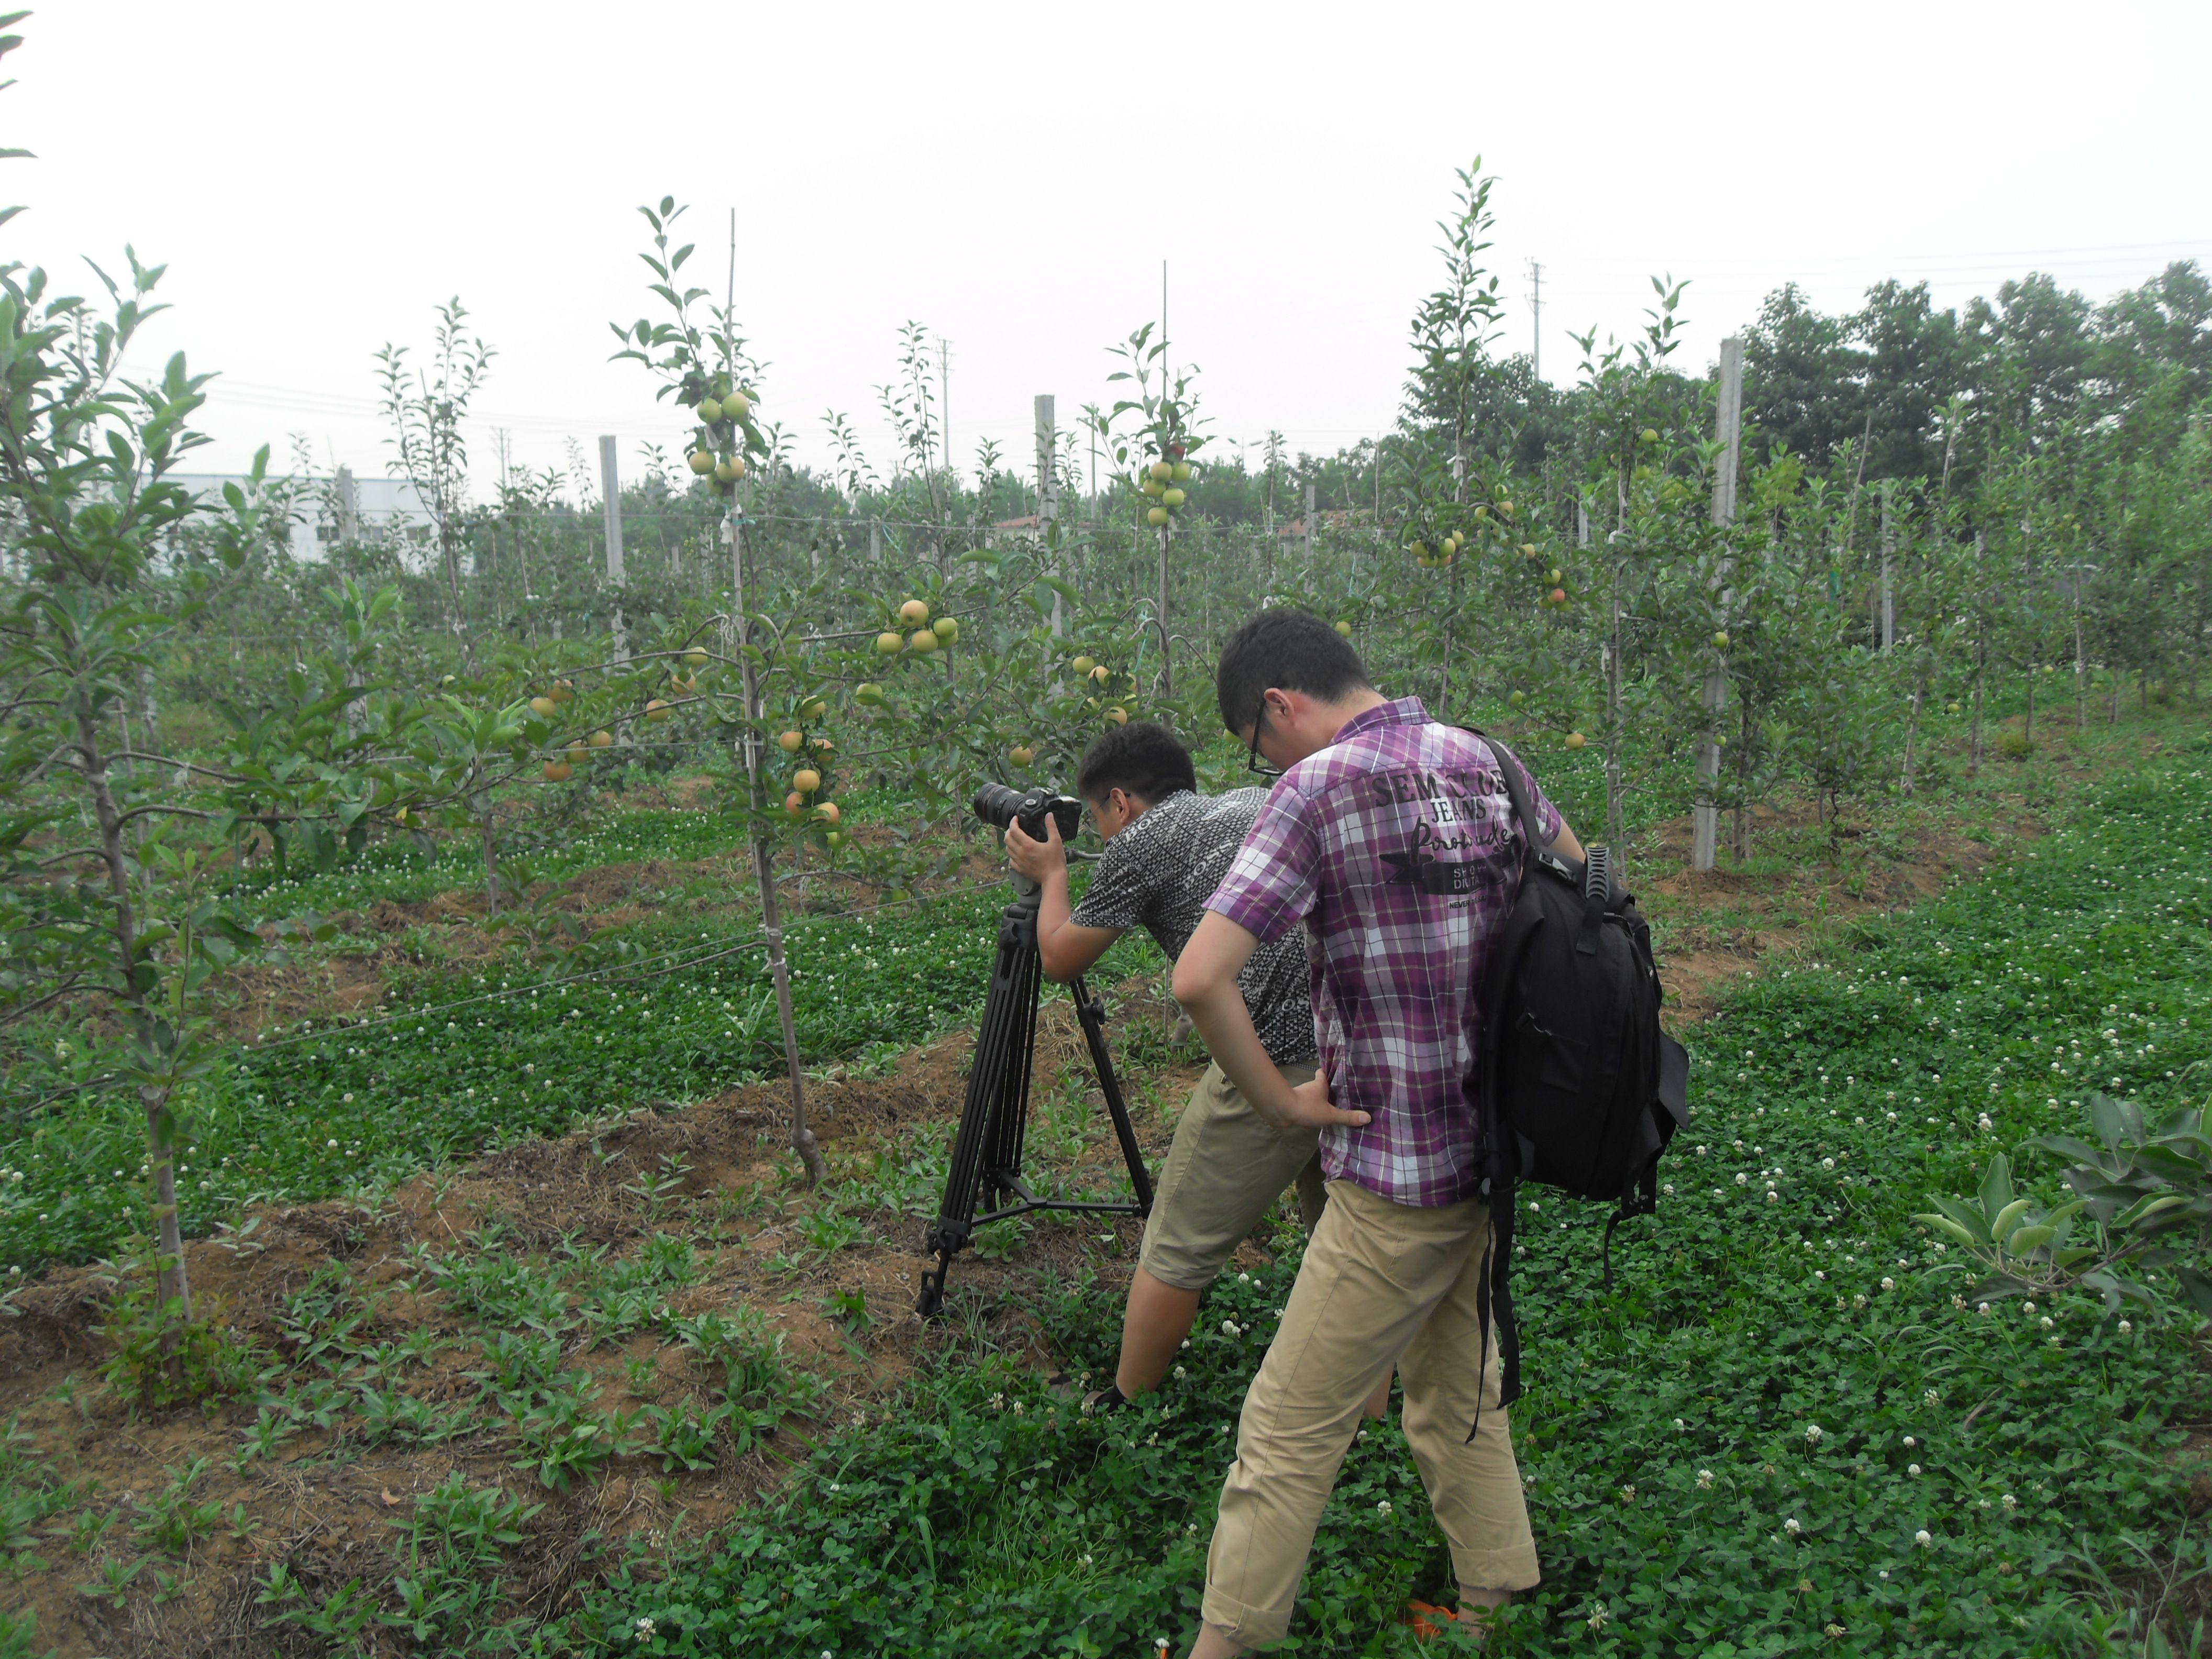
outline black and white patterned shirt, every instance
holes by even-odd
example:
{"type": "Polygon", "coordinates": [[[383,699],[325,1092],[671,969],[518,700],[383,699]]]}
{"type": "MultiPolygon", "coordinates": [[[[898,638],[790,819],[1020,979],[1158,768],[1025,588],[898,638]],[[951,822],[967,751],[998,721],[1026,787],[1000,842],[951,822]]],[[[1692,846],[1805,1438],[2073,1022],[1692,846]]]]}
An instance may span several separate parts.
{"type": "MultiPolygon", "coordinates": [[[[1211,797],[1180,790],[1156,803],[1107,842],[1085,894],[1070,918],[1078,926],[1121,930],[1143,926],[1172,962],[1178,957],[1205,913],[1206,906],[1268,797],[1263,787],[1248,787],[1211,797]]],[[[1304,930],[1293,930],[1274,945],[1261,945],[1239,973],[1239,984],[1261,1045],[1278,1066],[1314,1065],[1317,1055],[1304,930]]]]}

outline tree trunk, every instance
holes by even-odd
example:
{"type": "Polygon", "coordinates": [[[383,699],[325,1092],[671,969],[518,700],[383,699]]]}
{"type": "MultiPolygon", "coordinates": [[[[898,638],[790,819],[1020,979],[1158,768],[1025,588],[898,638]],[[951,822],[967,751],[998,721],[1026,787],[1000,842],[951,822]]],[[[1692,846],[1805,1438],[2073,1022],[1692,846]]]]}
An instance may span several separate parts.
{"type": "Polygon", "coordinates": [[[1904,797],[1911,797],[1914,787],[1915,745],[1923,695],[1923,685],[1916,683],[1909,698],[1908,721],[1905,737],[1900,790],[1904,797]]]}
{"type": "MultiPolygon", "coordinates": [[[[178,1215],[173,1170],[174,1122],[167,1109],[169,1090],[165,1084],[142,1085],[138,1091],[145,1115],[149,1161],[153,1178],[157,1303],[163,1312],[165,1352],[173,1347],[175,1326],[191,1320],[190,1290],[178,1215]],[[166,1316],[173,1305],[177,1312],[173,1322],[166,1316]]],[[[118,993],[137,1018],[144,1037],[154,1017],[138,982],[135,912],[131,902],[122,817],[108,785],[106,760],[100,750],[98,729],[88,712],[80,712],[78,720],[79,764],[90,793],[114,902],[114,931],[122,989],[118,993]]]]}
{"type": "Polygon", "coordinates": [[[471,804],[478,820],[489,915],[496,915],[500,910],[500,901],[495,834],[489,792],[479,787],[482,774],[480,767],[472,766],[470,787],[471,804]]]}
{"type": "Polygon", "coordinates": [[[792,1097],[792,1146],[800,1158],[810,1183],[819,1183],[827,1171],[817,1139],[806,1122],[803,1079],[773,868],[773,852],[759,819],[764,807],[762,763],[763,747],[758,725],[762,712],[757,669],[749,649],[750,630],[741,524],[733,507],[729,517],[734,594],[736,599],[738,655],[740,659],[745,724],[740,741],[747,779],[749,803],[756,819],[752,835],[753,860],[792,1097]]]}

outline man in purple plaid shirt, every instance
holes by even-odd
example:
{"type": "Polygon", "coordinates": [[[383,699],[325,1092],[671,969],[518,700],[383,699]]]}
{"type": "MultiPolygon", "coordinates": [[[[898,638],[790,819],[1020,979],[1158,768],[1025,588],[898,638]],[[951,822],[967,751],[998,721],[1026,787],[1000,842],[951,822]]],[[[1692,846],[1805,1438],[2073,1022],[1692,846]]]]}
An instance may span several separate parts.
{"type": "MultiPolygon", "coordinates": [[[[1272,609],[1248,621],[1224,646],[1216,688],[1225,726],[1250,746],[1254,770],[1285,769],[1175,969],[1174,988],[1218,1064],[1265,1119],[1319,1127],[1330,1201],[1312,1238],[1277,1334],[1248,1394],[1212,1540],[1196,1659],[1222,1659],[1283,1638],[1311,1539],[1369,1391],[1398,1365],[1406,1435],[1454,1559],[1462,1617],[1477,1620],[1540,1579],[1492,1342],[1486,1365],[1476,1302],[1491,1227],[1480,1188],[1477,1123],[1462,1088],[1477,1044],[1483,969],[1516,892],[1522,840],[1498,768],[1516,763],[1474,734],[1432,720],[1418,699],[1387,700],[1374,690],[1355,651],[1318,617],[1272,609]],[[1274,1067],[1254,1033],[1236,975],[1254,949],[1305,923],[1322,1072],[1296,1088],[1274,1067]]],[[[1547,840],[1571,860],[1583,852],[1555,807],[1528,781],[1547,840]]]]}

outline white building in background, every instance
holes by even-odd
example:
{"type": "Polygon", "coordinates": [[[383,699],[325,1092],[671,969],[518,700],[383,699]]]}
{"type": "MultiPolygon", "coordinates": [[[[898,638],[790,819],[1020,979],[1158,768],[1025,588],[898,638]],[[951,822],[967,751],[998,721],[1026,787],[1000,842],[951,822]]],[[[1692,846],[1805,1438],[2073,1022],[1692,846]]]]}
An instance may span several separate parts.
{"type": "MultiPolygon", "coordinates": [[[[334,477],[292,477],[301,511],[291,529],[289,544],[293,556],[302,561],[325,559],[333,544],[349,539],[374,539],[398,534],[411,540],[424,540],[434,534],[433,521],[411,483],[398,477],[357,477],[343,466],[334,477]]],[[[235,483],[244,489],[249,482],[245,475],[174,472],[168,478],[202,499],[219,502],[223,484],[235,483]]]]}

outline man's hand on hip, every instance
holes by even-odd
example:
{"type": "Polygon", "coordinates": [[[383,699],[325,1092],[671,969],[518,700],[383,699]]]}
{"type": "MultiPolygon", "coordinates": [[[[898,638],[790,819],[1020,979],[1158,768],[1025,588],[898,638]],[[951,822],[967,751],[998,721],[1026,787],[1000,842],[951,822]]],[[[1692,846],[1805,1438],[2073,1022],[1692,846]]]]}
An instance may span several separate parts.
{"type": "Polygon", "coordinates": [[[1285,1121],[1278,1127],[1321,1128],[1364,1126],[1370,1121],[1370,1115],[1365,1111],[1338,1109],[1332,1103],[1325,1074],[1317,1074],[1311,1080],[1294,1086],[1290,1092],[1290,1103],[1285,1121]]]}

